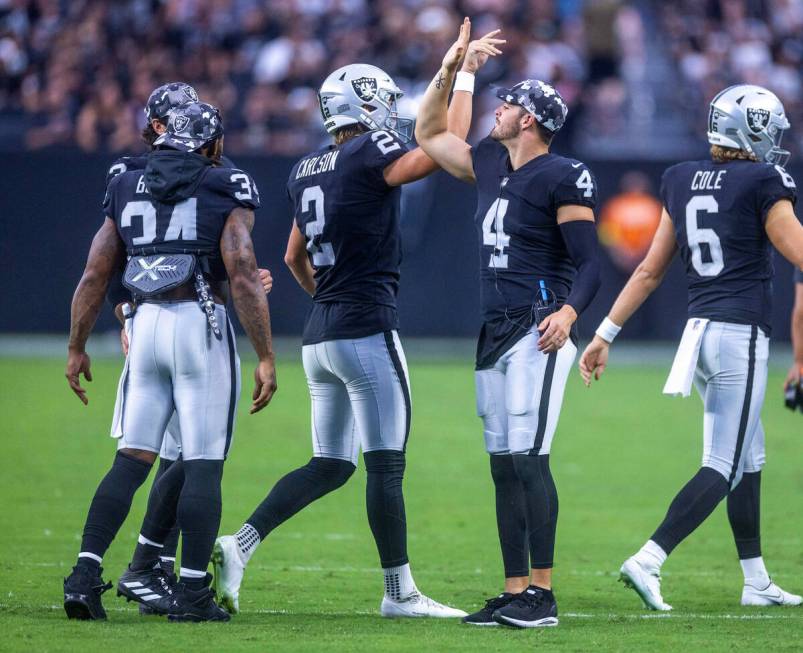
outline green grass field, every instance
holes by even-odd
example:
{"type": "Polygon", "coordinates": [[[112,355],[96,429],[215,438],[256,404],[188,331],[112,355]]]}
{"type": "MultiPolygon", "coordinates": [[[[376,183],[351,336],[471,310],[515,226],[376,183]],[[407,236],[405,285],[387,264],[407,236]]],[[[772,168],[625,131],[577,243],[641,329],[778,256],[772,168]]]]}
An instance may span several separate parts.
{"type": "MultiPolygon", "coordinates": [[[[620,562],[642,544],[661,519],[671,497],[696,469],[701,453],[701,406],[698,399],[672,399],[660,395],[666,369],[611,368],[601,384],[589,391],[572,375],[551,460],[561,499],[555,577],[561,625],[543,632],[472,628],[453,622],[383,620],[377,615],[383,583],[364,510],[364,473],[361,468],[346,487],[312,506],[273,533],[252,560],[241,595],[241,613],[228,624],[184,625],[139,616],[134,605],[106,593],[107,623],[68,622],[61,606],[61,582],[73,564],[89,499],[113,456],[115,444],[107,435],[120,363],[113,360],[96,360],[87,409],[71,395],[62,376],[62,360],[0,360],[3,442],[0,529],[0,651],[196,650],[201,651],[328,650],[502,650],[526,646],[565,651],[622,650],[803,650],[803,609],[747,609],[739,606],[741,574],[723,507],[673,555],[664,568],[664,595],[676,608],[669,616],[645,612],[636,596],[616,582],[620,562]]],[[[470,610],[501,589],[501,571],[488,466],[479,420],[474,413],[473,373],[468,360],[460,363],[413,363],[411,369],[414,413],[406,483],[410,560],[420,589],[434,598],[470,610]]],[[[278,366],[280,392],[266,412],[250,417],[242,402],[234,445],[225,473],[223,533],[235,530],[283,473],[309,459],[309,399],[300,364],[288,359],[278,366]]],[[[787,590],[803,591],[803,476],[801,472],[803,421],[780,407],[780,375],[773,373],[764,418],[769,440],[763,492],[764,557],[774,578],[787,590]]],[[[145,486],[104,563],[106,578],[116,580],[132,551],[148,491],[145,486]]],[[[250,392],[251,364],[244,361],[245,394],[250,392]]]]}

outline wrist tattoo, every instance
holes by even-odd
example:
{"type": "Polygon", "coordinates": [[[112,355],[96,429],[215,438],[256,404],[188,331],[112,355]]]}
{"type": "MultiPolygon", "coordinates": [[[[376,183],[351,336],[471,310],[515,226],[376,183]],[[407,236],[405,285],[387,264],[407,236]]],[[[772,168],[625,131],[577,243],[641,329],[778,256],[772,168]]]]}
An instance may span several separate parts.
{"type": "Polygon", "coordinates": [[[435,81],[436,89],[440,90],[444,86],[445,82],[445,78],[443,74],[439,72],[437,77],[435,81]]]}

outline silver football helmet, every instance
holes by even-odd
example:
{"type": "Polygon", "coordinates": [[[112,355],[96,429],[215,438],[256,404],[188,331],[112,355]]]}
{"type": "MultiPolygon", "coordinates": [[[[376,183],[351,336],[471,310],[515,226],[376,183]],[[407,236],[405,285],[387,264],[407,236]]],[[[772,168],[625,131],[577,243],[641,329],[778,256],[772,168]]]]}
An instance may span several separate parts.
{"type": "Polygon", "coordinates": [[[370,130],[385,129],[392,132],[404,142],[411,141],[414,123],[413,119],[399,116],[396,109],[398,99],[404,94],[388,74],[378,67],[367,64],[350,64],[334,71],[323,82],[318,95],[325,128],[329,133],[333,133],[340,128],[348,125],[361,124],[370,130]]]}
{"type": "Polygon", "coordinates": [[[783,132],[791,127],[782,104],[776,95],[761,86],[743,84],[729,87],[715,96],[710,105],[707,136],[710,143],[719,146],[744,150],[756,156],[757,160],[784,167],[791,153],[780,148],[783,132]]]}

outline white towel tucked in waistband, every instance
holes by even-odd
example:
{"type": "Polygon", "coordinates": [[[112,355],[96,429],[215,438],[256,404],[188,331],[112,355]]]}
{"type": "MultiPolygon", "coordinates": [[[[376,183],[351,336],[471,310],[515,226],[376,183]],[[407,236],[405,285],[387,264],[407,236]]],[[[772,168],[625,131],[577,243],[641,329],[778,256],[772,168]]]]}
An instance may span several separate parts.
{"type": "Polygon", "coordinates": [[[699,318],[693,318],[688,320],[678,347],[670,373],[663,390],[663,394],[690,396],[694,375],[704,333],[710,320],[699,318]]]}

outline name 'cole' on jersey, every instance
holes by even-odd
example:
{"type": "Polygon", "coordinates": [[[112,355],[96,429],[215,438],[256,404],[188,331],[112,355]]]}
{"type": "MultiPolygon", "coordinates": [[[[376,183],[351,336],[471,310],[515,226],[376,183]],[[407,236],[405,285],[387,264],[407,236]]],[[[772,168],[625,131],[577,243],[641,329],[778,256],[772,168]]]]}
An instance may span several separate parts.
{"type": "Polygon", "coordinates": [[[570,292],[576,269],[566,248],[557,220],[557,209],[564,205],[579,205],[594,208],[596,201],[596,184],[590,170],[583,163],[551,153],[538,156],[514,171],[511,167],[507,148],[487,136],[473,150],[473,162],[478,192],[478,202],[475,223],[479,237],[481,261],[481,300],[483,316],[487,322],[530,309],[538,295],[539,281],[544,280],[560,304],[564,303],[570,292]]]}
{"type": "Polygon", "coordinates": [[[260,205],[258,191],[251,177],[242,170],[215,166],[211,160],[199,154],[165,150],[150,153],[145,170],[130,170],[119,174],[111,180],[103,203],[105,215],[114,220],[128,254],[193,253],[204,255],[209,267],[205,272],[215,281],[225,281],[227,277],[220,252],[219,244],[225,222],[232,210],[238,207],[257,209],[260,205]]]}
{"type": "Polygon", "coordinates": [[[704,160],[678,164],[666,170],[662,178],[661,195],[664,205],[672,220],[681,257],[685,265],[689,291],[688,315],[717,321],[757,325],[769,336],[772,305],[772,265],[771,244],[764,229],[767,213],[778,200],[787,199],[796,202],[795,182],[783,167],[743,160],[720,163],[704,160]]]}
{"type": "Polygon", "coordinates": [[[305,156],[291,170],[287,187],[289,202],[299,230],[304,235],[309,259],[315,271],[316,288],[311,309],[306,319],[303,337],[304,344],[313,344],[331,339],[358,338],[398,328],[398,320],[396,304],[401,258],[400,207],[401,188],[387,185],[383,173],[385,168],[407,152],[406,146],[389,132],[379,130],[365,133],[336,146],[332,145],[305,156]]]}

